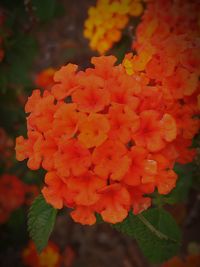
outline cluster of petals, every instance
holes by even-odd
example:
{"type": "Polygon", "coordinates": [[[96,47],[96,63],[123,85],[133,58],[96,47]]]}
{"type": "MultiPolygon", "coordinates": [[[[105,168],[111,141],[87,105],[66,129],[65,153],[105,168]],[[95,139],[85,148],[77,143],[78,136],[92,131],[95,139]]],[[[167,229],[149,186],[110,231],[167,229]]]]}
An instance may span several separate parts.
{"type": "Polygon", "coordinates": [[[124,29],[128,22],[130,16],[140,16],[143,11],[143,6],[140,0],[97,0],[97,3],[95,7],[90,7],[88,11],[88,17],[85,22],[84,29],[84,36],[89,39],[90,43],[91,50],[97,50],[100,54],[104,54],[107,51],[112,47],[114,43],[118,42],[121,38],[122,34],[122,30],[124,29]]]}
{"type": "MultiPolygon", "coordinates": [[[[16,139],[16,158],[21,161],[27,159],[27,164],[30,169],[35,170],[41,167],[46,170],[45,185],[42,192],[47,202],[59,210],[65,206],[73,209],[71,215],[74,221],[90,225],[96,223],[96,213],[100,214],[105,222],[115,223],[123,221],[130,211],[137,214],[148,208],[151,204],[151,198],[146,196],[156,190],[161,194],[167,194],[175,187],[177,176],[173,169],[177,156],[173,143],[177,137],[177,124],[175,118],[164,109],[155,107],[155,103],[150,99],[155,97],[147,89],[148,80],[140,75],[128,75],[122,65],[115,65],[116,60],[114,56],[103,56],[99,57],[93,57],[91,62],[95,66],[79,72],[76,65],[70,64],[64,66],[54,74],[54,84],[50,90],[46,90],[42,93],[37,89],[33,91],[25,106],[25,110],[28,114],[27,121],[27,138],[21,136],[16,139]]],[[[157,90],[151,92],[157,95],[157,90]]]]}
{"type": "Polygon", "coordinates": [[[123,62],[124,67],[129,75],[139,75],[144,77],[150,81],[145,91],[145,95],[150,102],[152,106],[158,110],[166,112],[175,118],[177,128],[177,137],[168,151],[175,152],[178,154],[177,162],[184,164],[192,161],[195,155],[195,150],[191,148],[192,144],[192,140],[199,131],[200,99],[200,41],[199,37],[200,31],[200,6],[198,1],[180,0],[176,1],[166,0],[159,0],[155,1],[147,0],[147,7],[142,18],[142,22],[138,25],[136,36],[136,41],[132,44],[136,54],[127,54],[123,62]]]}
{"type": "Polygon", "coordinates": [[[53,78],[56,71],[57,70],[51,67],[50,67],[48,68],[47,68],[41,71],[36,75],[35,79],[35,83],[37,87],[48,90],[48,89],[52,88],[51,87],[54,83],[54,82],[53,78]]]}
{"type": "Polygon", "coordinates": [[[27,246],[22,252],[22,260],[24,265],[28,267],[60,267],[61,265],[61,255],[58,246],[54,243],[50,241],[49,240],[48,244],[42,252],[39,255],[34,244],[32,241],[30,241],[27,246]]]}

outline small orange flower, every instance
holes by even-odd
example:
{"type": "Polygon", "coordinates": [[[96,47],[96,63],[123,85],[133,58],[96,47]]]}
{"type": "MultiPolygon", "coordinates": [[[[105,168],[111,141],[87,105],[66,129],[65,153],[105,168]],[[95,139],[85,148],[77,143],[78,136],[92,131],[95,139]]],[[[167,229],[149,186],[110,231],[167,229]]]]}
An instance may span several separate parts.
{"type": "Polygon", "coordinates": [[[56,84],[52,87],[51,91],[54,97],[58,100],[62,100],[66,97],[70,95],[77,87],[76,78],[76,73],[78,66],[73,64],[68,64],[68,65],[61,67],[61,69],[56,72],[54,76],[54,81],[58,84],[56,84]]]}
{"type": "Polygon", "coordinates": [[[146,147],[149,151],[154,152],[158,151],[164,148],[166,143],[165,141],[171,141],[175,139],[176,137],[176,124],[172,116],[165,114],[162,119],[161,121],[160,116],[161,115],[157,112],[153,110],[147,110],[140,113],[140,127],[139,131],[134,134],[133,133],[133,138],[135,141],[137,145],[146,147]]]}
{"type": "Polygon", "coordinates": [[[112,180],[121,180],[124,175],[127,171],[129,167],[130,163],[130,159],[127,155],[127,151],[124,145],[119,142],[109,140],[105,142],[100,146],[96,148],[95,149],[92,156],[92,160],[95,165],[94,172],[99,176],[105,179],[109,178],[109,174],[112,180]]]}
{"type": "Polygon", "coordinates": [[[128,79],[130,79],[131,78],[127,76],[123,77],[127,80],[118,81],[120,82],[118,83],[117,84],[115,80],[111,80],[108,84],[107,82],[107,87],[111,95],[111,104],[116,103],[129,106],[132,110],[136,110],[138,108],[139,104],[139,98],[135,96],[134,95],[134,84],[133,86],[134,81],[128,79]],[[128,80],[130,81],[128,83],[127,79],[128,80]]]}
{"type": "Polygon", "coordinates": [[[102,89],[98,88],[93,88],[91,85],[90,87],[86,87],[84,90],[80,89],[77,90],[73,93],[72,98],[75,103],[77,103],[78,107],[79,110],[85,112],[98,112],[103,110],[109,103],[109,92],[103,92],[102,89]]]}
{"type": "Polygon", "coordinates": [[[91,164],[91,155],[88,149],[86,148],[78,141],[76,139],[68,140],[66,138],[62,138],[64,139],[61,139],[59,144],[58,151],[55,156],[55,166],[57,169],[59,175],[67,177],[71,175],[78,176],[83,174],[87,171],[91,164]]]}
{"type": "Polygon", "coordinates": [[[44,134],[44,139],[42,142],[41,146],[42,162],[42,166],[44,169],[49,171],[54,169],[55,166],[54,157],[58,149],[58,144],[57,146],[56,138],[54,135],[52,131],[48,131],[48,132],[44,134]]]}
{"type": "Polygon", "coordinates": [[[37,75],[35,79],[35,84],[39,87],[43,89],[47,89],[46,90],[50,89],[53,84],[54,84],[54,80],[53,78],[56,71],[54,68],[48,67],[50,68],[45,69],[39,73],[37,75]]]}
{"type": "Polygon", "coordinates": [[[158,192],[161,194],[167,194],[175,187],[177,178],[177,174],[171,169],[171,165],[170,161],[160,154],[156,154],[158,155],[154,155],[153,158],[157,163],[158,168],[158,172],[156,176],[155,183],[158,189],[158,192]]]}
{"type": "Polygon", "coordinates": [[[110,121],[110,124],[111,128],[109,132],[109,137],[110,139],[114,139],[116,138],[121,141],[121,142],[126,144],[127,143],[131,140],[131,137],[132,133],[136,131],[139,127],[139,118],[134,111],[133,111],[127,106],[124,107],[120,105],[114,104],[116,105],[111,106],[109,110],[108,117],[110,121]]]}
{"type": "Polygon", "coordinates": [[[52,134],[57,137],[64,135],[65,137],[70,139],[72,137],[75,135],[78,129],[78,126],[80,114],[76,111],[77,105],[73,103],[68,104],[64,103],[62,103],[58,108],[55,113],[52,127],[52,134]]]}
{"type": "Polygon", "coordinates": [[[192,105],[186,104],[188,105],[182,105],[179,103],[175,104],[174,103],[173,107],[170,107],[169,111],[175,119],[176,121],[177,129],[177,133],[179,136],[180,138],[180,134],[183,138],[187,139],[191,139],[190,140],[198,133],[200,124],[199,120],[196,115],[198,114],[192,105]]]}
{"type": "Polygon", "coordinates": [[[151,58],[148,62],[146,66],[146,70],[147,76],[151,79],[155,79],[159,81],[165,77],[167,77],[173,74],[175,67],[176,62],[175,62],[173,58],[169,57],[167,57],[164,55],[155,55],[155,56],[151,58]]]}
{"type": "Polygon", "coordinates": [[[17,160],[22,161],[27,158],[28,158],[28,160],[27,164],[30,169],[35,170],[39,168],[42,160],[41,148],[43,139],[42,135],[38,132],[34,131],[29,131],[28,134],[28,139],[25,139],[21,136],[17,137],[16,142],[16,156],[17,160]]]}
{"type": "Polygon", "coordinates": [[[64,206],[63,205],[67,203],[67,205],[72,206],[74,201],[73,200],[73,194],[69,190],[67,185],[62,178],[59,177],[55,171],[51,171],[53,172],[48,172],[45,177],[45,181],[46,185],[42,190],[42,194],[43,194],[47,202],[53,206],[58,209],[60,209],[64,206]]]}
{"type": "Polygon", "coordinates": [[[77,205],[80,205],[89,206],[94,204],[99,200],[100,196],[98,193],[98,189],[99,189],[106,185],[106,181],[99,178],[91,172],[86,173],[80,177],[72,177],[67,180],[67,183],[70,190],[75,193],[75,195],[74,200],[77,205]]]}
{"type": "Polygon", "coordinates": [[[132,187],[129,191],[131,199],[131,203],[133,207],[133,211],[134,215],[136,215],[142,212],[147,209],[151,206],[151,198],[149,197],[144,197],[144,194],[150,192],[146,192],[143,190],[145,189],[140,186],[135,186],[137,187],[132,187]]]}
{"type": "Polygon", "coordinates": [[[124,183],[131,186],[137,186],[143,183],[149,182],[153,179],[154,181],[154,177],[157,171],[157,166],[156,162],[147,158],[148,154],[148,152],[145,148],[137,146],[133,146],[130,151],[129,156],[131,159],[131,164],[128,171],[123,178],[124,183]]]}
{"type": "Polygon", "coordinates": [[[179,67],[179,68],[176,69],[175,73],[172,74],[172,76],[168,77],[164,80],[164,85],[172,94],[175,99],[179,99],[183,98],[184,94],[185,96],[189,96],[192,95],[195,91],[197,87],[198,81],[198,76],[196,73],[192,73],[192,75],[187,69],[179,67]]]}
{"type": "Polygon", "coordinates": [[[25,112],[28,113],[33,112],[36,107],[38,103],[41,99],[41,93],[39,89],[35,89],[34,91],[33,89],[32,95],[29,97],[27,102],[25,106],[25,112]]]}
{"type": "Polygon", "coordinates": [[[33,130],[34,129],[41,132],[46,131],[51,129],[51,125],[53,121],[53,115],[57,107],[53,105],[54,99],[54,98],[48,91],[44,91],[43,97],[40,96],[40,91],[38,90],[34,90],[31,96],[29,97],[27,102],[25,106],[25,110],[27,113],[31,113],[28,118],[27,121],[27,125],[29,130],[33,130]],[[46,114],[45,115],[45,116],[42,115],[46,114]]]}
{"type": "Polygon", "coordinates": [[[101,114],[91,113],[89,116],[84,118],[80,123],[79,127],[80,133],[78,137],[78,139],[85,147],[90,148],[101,145],[107,138],[110,127],[109,122],[105,115],[101,114]]]}
{"type": "Polygon", "coordinates": [[[95,224],[96,220],[96,219],[93,208],[91,207],[85,206],[79,205],[81,206],[77,206],[76,209],[71,212],[71,216],[75,222],[82,223],[80,224],[87,225],[91,225],[95,224]]]}
{"type": "Polygon", "coordinates": [[[116,57],[111,55],[112,56],[108,56],[94,57],[91,59],[91,63],[95,66],[95,69],[94,70],[90,69],[86,70],[86,73],[94,73],[98,76],[102,78],[107,81],[110,78],[114,78],[112,77],[116,75],[116,70],[113,68],[115,63],[116,63],[117,59],[116,57]]]}
{"type": "Polygon", "coordinates": [[[101,194],[101,198],[98,205],[98,209],[104,221],[111,223],[116,223],[120,222],[126,218],[128,214],[128,211],[130,207],[130,197],[129,193],[127,189],[118,183],[116,184],[109,185],[104,188],[103,188],[98,192],[101,194]]]}

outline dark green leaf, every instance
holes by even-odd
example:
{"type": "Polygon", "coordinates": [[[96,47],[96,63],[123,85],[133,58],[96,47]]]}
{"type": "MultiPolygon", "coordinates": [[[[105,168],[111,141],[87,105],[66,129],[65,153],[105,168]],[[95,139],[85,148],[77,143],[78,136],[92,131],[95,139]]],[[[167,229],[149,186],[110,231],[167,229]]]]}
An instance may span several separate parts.
{"type": "Polygon", "coordinates": [[[21,207],[13,212],[12,213],[7,223],[7,226],[9,230],[10,234],[11,237],[13,242],[20,242],[25,241],[27,237],[26,224],[26,216],[25,209],[22,207],[21,207]]]}
{"type": "Polygon", "coordinates": [[[47,204],[45,200],[42,195],[39,195],[35,200],[30,209],[28,216],[28,229],[31,237],[35,243],[38,252],[40,252],[44,249],[48,242],[49,238],[50,235],[53,229],[56,217],[57,212],[58,211],[51,206],[51,205],[47,204]]]}
{"type": "Polygon", "coordinates": [[[35,9],[35,12],[36,14],[42,22],[48,21],[50,19],[54,17],[56,8],[56,0],[33,0],[32,3],[35,9]]]}
{"type": "Polygon", "coordinates": [[[128,217],[121,223],[115,225],[114,227],[118,230],[136,239],[141,249],[150,262],[159,263],[165,261],[173,256],[178,252],[181,238],[180,231],[175,221],[169,213],[162,209],[153,208],[144,212],[137,216],[134,216],[131,212],[128,217]]]}
{"type": "Polygon", "coordinates": [[[96,223],[99,224],[104,222],[100,214],[96,213],[96,223]]]}

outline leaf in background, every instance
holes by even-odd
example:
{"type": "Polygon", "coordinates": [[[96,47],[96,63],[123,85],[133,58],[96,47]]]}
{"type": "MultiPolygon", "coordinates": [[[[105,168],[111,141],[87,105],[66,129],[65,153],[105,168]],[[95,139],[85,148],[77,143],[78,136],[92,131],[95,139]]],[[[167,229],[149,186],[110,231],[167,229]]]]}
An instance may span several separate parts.
{"type": "Polygon", "coordinates": [[[13,241],[18,242],[18,240],[23,241],[25,241],[27,237],[26,224],[26,216],[25,209],[22,207],[21,207],[14,211],[13,211],[7,223],[7,226],[11,234],[13,241]]]}
{"type": "Polygon", "coordinates": [[[152,208],[136,216],[130,213],[127,219],[126,219],[121,223],[114,225],[114,228],[136,239],[142,251],[149,261],[153,263],[160,263],[165,261],[175,255],[178,251],[180,246],[181,236],[180,231],[174,219],[169,213],[162,209],[152,208]]]}
{"type": "Polygon", "coordinates": [[[33,59],[36,54],[37,48],[36,40],[33,38],[29,36],[22,35],[18,35],[16,38],[11,50],[7,53],[6,58],[7,63],[9,67],[8,70],[8,75],[9,83],[14,84],[22,84],[25,86],[29,86],[31,83],[29,75],[29,71],[32,64],[33,59]]]}
{"type": "Polygon", "coordinates": [[[123,35],[121,40],[117,43],[116,43],[112,49],[109,54],[111,53],[111,54],[116,56],[117,58],[117,64],[120,64],[122,61],[126,53],[130,50],[131,44],[131,40],[129,36],[125,35],[123,35]]]}
{"type": "Polygon", "coordinates": [[[7,83],[8,83],[6,73],[4,69],[0,66],[0,94],[3,93],[3,95],[6,91],[7,83]]]}
{"type": "Polygon", "coordinates": [[[39,195],[35,200],[32,205],[29,212],[28,217],[28,228],[30,235],[34,242],[38,251],[39,252],[40,252],[44,249],[48,242],[49,238],[50,235],[53,229],[56,217],[57,212],[58,211],[51,206],[51,205],[47,204],[43,196],[39,195]]]}
{"type": "Polygon", "coordinates": [[[55,14],[56,8],[56,0],[32,0],[32,3],[35,10],[35,12],[39,19],[43,22],[45,22],[53,18],[55,14]]]}
{"type": "Polygon", "coordinates": [[[6,253],[6,250],[11,249],[11,243],[13,248],[18,248],[22,246],[24,246],[27,241],[28,237],[28,234],[26,230],[26,213],[24,207],[21,207],[11,213],[10,217],[6,223],[0,225],[1,238],[0,239],[0,248],[1,254],[2,256],[5,250],[6,253]]]}

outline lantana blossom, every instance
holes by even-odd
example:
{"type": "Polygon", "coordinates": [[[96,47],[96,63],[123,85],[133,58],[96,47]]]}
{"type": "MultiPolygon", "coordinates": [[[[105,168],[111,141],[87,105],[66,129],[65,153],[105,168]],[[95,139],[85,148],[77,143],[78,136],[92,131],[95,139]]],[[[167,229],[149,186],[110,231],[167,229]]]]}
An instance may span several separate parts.
{"type": "Polygon", "coordinates": [[[93,68],[89,68],[84,71],[78,71],[76,67],[71,65],[63,67],[54,76],[55,84],[47,91],[42,94],[37,88],[29,98],[25,108],[28,115],[27,126],[27,139],[21,136],[16,139],[16,155],[18,160],[28,159],[27,163],[30,169],[37,169],[42,167],[46,170],[45,181],[42,193],[47,202],[57,209],[61,209],[65,206],[72,209],[70,214],[75,221],[84,224],[94,224],[96,220],[96,213],[100,214],[105,221],[112,223],[123,221],[132,209],[135,215],[151,206],[151,198],[146,195],[158,190],[162,194],[167,194],[175,187],[177,178],[173,166],[180,155],[177,151],[175,143],[178,135],[176,116],[165,103],[161,90],[158,86],[153,90],[152,85],[148,85],[149,79],[141,74],[130,75],[126,73],[126,68],[122,65],[114,65],[116,60],[114,56],[92,57],[93,68]],[[148,98],[152,94],[158,96],[154,103],[149,103],[145,100],[144,95],[148,98]],[[112,96],[114,85],[116,93],[123,92],[121,98],[112,96]],[[128,101],[128,98],[124,97],[127,93],[131,96],[133,101],[128,101]],[[91,77],[94,81],[90,88],[91,77]],[[55,85],[59,85],[56,90],[55,85]],[[41,125],[37,123],[41,120],[41,125]]]}

